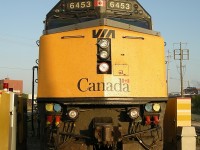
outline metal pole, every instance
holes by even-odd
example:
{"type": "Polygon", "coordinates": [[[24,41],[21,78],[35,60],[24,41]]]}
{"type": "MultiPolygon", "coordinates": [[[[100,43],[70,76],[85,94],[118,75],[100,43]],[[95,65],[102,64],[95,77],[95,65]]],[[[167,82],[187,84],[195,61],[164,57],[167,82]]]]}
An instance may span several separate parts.
{"type": "Polygon", "coordinates": [[[181,87],[181,97],[183,97],[183,76],[182,67],[183,53],[181,46],[182,46],[182,44],[180,41],[180,73],[181,87]]]}
{"type": "MultiPolygon", "coordinates": [[[[180,62],[180,76],[181,88],[180,93],[181,91],[181,97],[184,97],[183,92],[184,91],[183,88],[183,66],[182,61],[185,60],[189,60],[189,50],[187,49],[182,49],[182,45],[183,43],[180,42],[181,43],[173,43],[176,44],[180,44],[180,49],[174,49],[174,58],[175,60],[179,60],[180,62]],[[176,56],[178,56],[178,59],[176,59],[176,56]],[[187,56],[187,58],[183,57],[186,56],[187,56]],[[178,54],[177,52],[178,50],[178,54]]],[[[186,44],[188,43],[184,43],[185,44],[186,44]]]]}
{"type": "Polygon", "coordinates": [[[171,58],[170,53],[168,49],[167,63],[167,94],[169,94],[169,68],[170,58],[170,56],[171,58]]]}
{"type": "Polygon", "coordinates": [[[31,124],[32,122],[32,131],[34,136],[34,111],[33,113],[34,105],[34,72],[35,66],[33,67],[33,71],[32,84],[32,115],[31,118],[32,116],[31,122],[32,120],[31,124]]]}
{"type": "Polygon", "coordinates": [[[35,78],[34,73],[35,75],[35,69],[38,69],[38,66],[35,66],[31,69],[33,69],[33,73],[32,82],[32,117],[31,115],[32,119],[31,118],[32,122],[31,121],[32,125],[32,129],[33,135],[35,135],[34,124],[34,90],[35,82],[35,78]]]}

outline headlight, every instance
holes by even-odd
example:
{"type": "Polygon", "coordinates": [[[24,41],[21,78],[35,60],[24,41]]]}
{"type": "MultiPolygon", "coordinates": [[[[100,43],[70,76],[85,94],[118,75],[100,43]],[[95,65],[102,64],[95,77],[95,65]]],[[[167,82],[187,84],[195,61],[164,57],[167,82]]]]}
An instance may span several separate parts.
{"type": "Polygon", "coordinates": [[[131,119],[135,119],[139,117],[139,111],[135,108],[133,108],[129,110],[128,113],[128,114],[131,119]]]}
{"type": "Polygon", "coordinates": [[[109,44],[109,41],[106,39],[100,39],[98,43],[99,46],[104,49],[107,48],[108,48],[109,44]]]}
{"type": "Polygon", "coordinates": [[[99,70],[104,73],[108,71],[109,69],[109,65],[107,63],[103,62],[104,63],[99,64],[99,70]]]}
{"type": "Polygon", "coordinates": [[[70,109],[68,112],[68,117],[73,120],[78,118],[79,113],[77,109],[70,109]]]}
{"type": "Polygon", "coordinates": [[[154,104],[153,105],[153,109],[155,112],[159,112],[161,108],[160,104],[156,103],[154,104]]]}
{"type": "Polygon", "coordinates": [[[100,52],[100,58],[103,59],[107,59],[109,57],[109,53],[106,51],[104,50],[100,52]]]}

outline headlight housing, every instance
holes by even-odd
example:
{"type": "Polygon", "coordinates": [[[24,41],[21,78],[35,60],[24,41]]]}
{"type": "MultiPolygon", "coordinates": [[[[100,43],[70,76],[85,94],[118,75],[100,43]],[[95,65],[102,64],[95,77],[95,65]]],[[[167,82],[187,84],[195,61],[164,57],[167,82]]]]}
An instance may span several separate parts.
{"type": "Polygon", "coordinates": [[[129,109],[128,114],[131,119],[135,119],[139,117],[139,113],[138,109],[134,108],[130,108],[132,109],[129,109]]]}
{"type": "Polygon", "coordinates": [[[99,46],[103,49],[104,49],[108,48],[110,44],[108,40],[106,39],[100,39],[98,43],[99,46]]]}
{"type": "Polygon", "coordinates": [[[69,118],[70,119],[74,120],[78,118],[79,115],[79,111],[78,110],[73,108],[73,109],[68,110],[68,113],[67,114],[69,118]]]}
{"type": "Polygon", "coordinates": [[[98,38],[97,41],[97,73],[100,74],[111,74],[112,72],[111,51],[111,39],[109,38],[98,38]]]}
{"type": "Polygon", "coordinates": [[[109,69],[109,64],[105,62],[101,63],[99,65],[99,70],[103,73],[107,72],[109,69]]]}
{"type": "Polygon", "coordinates": [[[100,51],[100,54],[99,55],[101,59],[106,59],[110,56],[109,55],[108,51],[104,50],[100,51]]]}

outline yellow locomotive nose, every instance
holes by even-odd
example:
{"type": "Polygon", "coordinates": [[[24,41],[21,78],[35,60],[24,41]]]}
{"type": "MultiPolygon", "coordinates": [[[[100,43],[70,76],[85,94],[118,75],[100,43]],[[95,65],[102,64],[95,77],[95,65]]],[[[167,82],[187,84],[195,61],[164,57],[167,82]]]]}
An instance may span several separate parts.
{"type": "MultiPolygon", "coordinates": [[[[161,98],[166,96],[165,68],[164,53],[161,49],[164,49],[163,39],[159,36],[157,32],[144,30],[143,32],[138,32],[136,27],[133,31],[111,27],[111,23],[110,26],[93,27],[77,30],[46,35],[42,36],[40,47],[40,58],[39,81],[39,88],[38,93],[39,97],[78,97],[157,97],[161,98]],[[94,29],[97,32],[105,32],[105,37],[109,32],[109,38],[93,38],[94,29]],[[68,36],[70,38],[62,39],[62,37],[68,36]],[[76,36],[82,33],[82,36],[76,36]],[[109,31],[113,31],[110,34],[109,31]],[[153,35],[149,35],[150,32],[153,35]],[[158,55],[154,55],[155,52],[158,55]]],[[[109,21],[112,23],[116,23],[115,21],[109,21]]]]}

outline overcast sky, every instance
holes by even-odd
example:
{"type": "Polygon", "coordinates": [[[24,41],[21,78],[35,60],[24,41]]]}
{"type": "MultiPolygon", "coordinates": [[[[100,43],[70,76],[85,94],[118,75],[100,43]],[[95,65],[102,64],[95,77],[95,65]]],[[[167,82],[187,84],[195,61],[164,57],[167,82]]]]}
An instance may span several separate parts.
{"type": "MultiPolygon", "coordinates": [[[[22,0],[18,1],[14,0],[10,1],[6,0],[0,0],[1,3],[0,8],[1,19],[0,24],[0,79],[7,77],[11,79],[19,79],[24,81],[24,93],[31,93],[32,75],[32,67],[36,65],[35,61],[38,57],[38,47],[35,43],[41,35],[44,27],[43,22],[47,13],[59,0],[22,0]]],[[[170,79],[169,86],[169,91],[177,92],[180,91],[180,86],[179,61],[173,59],[173,49],[179,48],[179,44],[173,44],[183,42],[182,48],[190,50],[190,60],[184,60],[184,87],[188,87],[188,83],[192,86],[196,86],[200,88],[200,42],[200,15],[199,11],[200,1],[198,0],[138,0],[149,13],[152,17],[154,25],[154,30],[161,32],[167,44],[166,49],[166,53],[169,49],[171,56],[169,75],[170,79]]]]}

